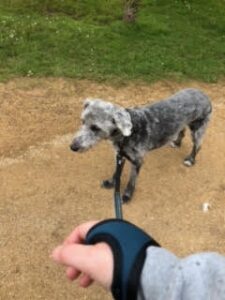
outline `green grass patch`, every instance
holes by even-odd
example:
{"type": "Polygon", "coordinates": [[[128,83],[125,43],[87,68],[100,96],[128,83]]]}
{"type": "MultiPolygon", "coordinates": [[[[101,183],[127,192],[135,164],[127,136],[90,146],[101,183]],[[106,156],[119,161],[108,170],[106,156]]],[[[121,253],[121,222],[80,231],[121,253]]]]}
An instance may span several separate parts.
{"type": "Polygon", "coordinates": [[[123,8],[122,1],[91,0],[87,1],[57,0],[50,1],[38,0],[29,1],[25,0],[0,0],[0,81],[17,76],[62,76],[76,78],[86,78],[96,80],[134,80],[138,79],[148,81],[170,78],[177,79],[196,79],[211,82],[225,76],[225,1],[217,0],[208,0],[207,4],[202,0],[191,1],[171,0],[142,0],[136,24],[125,24],[122,20],[123,8]]]}

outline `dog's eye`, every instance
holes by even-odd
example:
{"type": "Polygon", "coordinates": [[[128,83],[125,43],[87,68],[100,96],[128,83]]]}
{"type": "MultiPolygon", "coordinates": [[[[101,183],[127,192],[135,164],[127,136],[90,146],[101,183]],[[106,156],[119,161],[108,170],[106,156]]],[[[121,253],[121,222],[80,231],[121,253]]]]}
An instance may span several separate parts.
{"type": "Polygon", "coordinates": [[[115,130],[112,130],[110,134],[112,137],[118,135],[119,134],[119,130],[117,129],[113,129],[115,130]]]}
{"type": "Polygon", "coordinates": [[[100,130],[100,128],[98,126],[94,125],[93,124],[90,128],[91,131],[95,132],[99,132],[100,130]]]}

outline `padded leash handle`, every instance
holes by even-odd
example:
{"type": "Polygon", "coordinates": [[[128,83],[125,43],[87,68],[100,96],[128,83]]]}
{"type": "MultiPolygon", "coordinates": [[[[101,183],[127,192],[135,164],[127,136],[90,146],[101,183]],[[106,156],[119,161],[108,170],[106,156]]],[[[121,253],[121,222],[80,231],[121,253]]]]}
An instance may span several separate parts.
{"type": "Polygon", "coordinates": [[[150,236],[133,224],[123,220],[117,219],[110,219],[101,222],[92,227],[86,237],[86,244],[94,244],[102,242],[106,242],[110,247],[112,251],[114,260],[113,283],[112,281],[111,291],[115,300],[136,300],[138,291],[141,273],[146,255],[146,248],[150,246],[155,246],[160,247],[160,245],[150,236]]]}

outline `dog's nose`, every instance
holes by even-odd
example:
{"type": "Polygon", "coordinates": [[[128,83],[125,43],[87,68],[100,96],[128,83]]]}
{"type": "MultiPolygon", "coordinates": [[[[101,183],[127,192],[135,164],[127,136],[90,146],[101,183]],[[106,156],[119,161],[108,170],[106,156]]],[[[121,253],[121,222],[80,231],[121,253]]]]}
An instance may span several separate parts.
{"type": "Polygon", "coordinates": [[[79,150],[80,146],[79,148],[78,144],[74,143],[70,145],[70,149],[73,151],[75,151],[75,152],[79,150]]]}

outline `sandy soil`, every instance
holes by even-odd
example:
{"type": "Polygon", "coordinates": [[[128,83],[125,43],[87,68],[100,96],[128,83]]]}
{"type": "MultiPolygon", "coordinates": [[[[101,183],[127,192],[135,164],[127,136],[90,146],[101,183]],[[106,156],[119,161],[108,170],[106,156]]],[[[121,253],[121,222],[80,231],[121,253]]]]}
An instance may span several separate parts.
{"type": "MultiPolygon", "coordinates": [[[[184,87],[196,87],[202,89],[212,97],[214,112],[197,163],[193,168],[187,168],[182,165],[182,159],[191,150],[190,138],[187,137],[181,149],[164,148],[151,153],[146,157],[144,166],[140,175],[135,196],[132,202],[124,207],[124,214],[126,218],[145,229],[164,246],[180,256],[203,250],[219,251],[225,255],[225,83],[207,84],[192,82],[181,83],[161,82],[149,86],[138,83],[115,87],[90,82],[58,79],[20,79],[0,84],[0,187],[0,255],[1,259],[0,278],[0,299],[44,299],[48,300],[77,299],[83,300],[112,299],[103,290],[95,285],[88,290],[83,290],[65,280],[64,272],[49,259],[50,252],[78,223],[88,220],[114,217],[112,191],[105,190],[100,187],[100,181],[111,175],[114,161],[112,147],[106,143],[100,144],[85,154],[73,154],[68,148],[73,132],[79,127],[79,118],[83,99],[88,96],[99,97],[127,106],[139,105],[151,101],[163,98],[184,87]],[[210,203],[210,210],[206,212],[201,211],[204,202],[210,203]]],[[[123,187],[127,178],[127,168],[123,178],[123,187]]]]}

